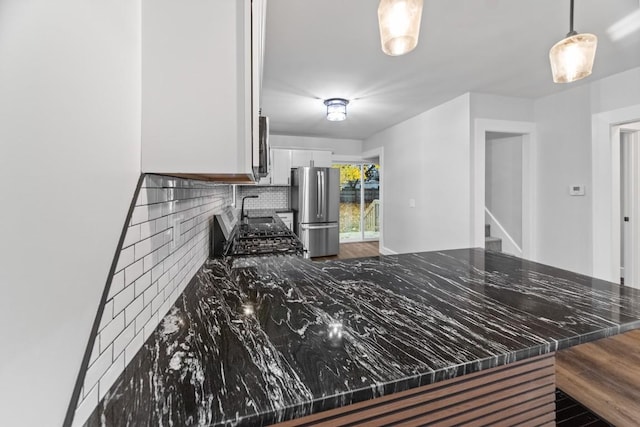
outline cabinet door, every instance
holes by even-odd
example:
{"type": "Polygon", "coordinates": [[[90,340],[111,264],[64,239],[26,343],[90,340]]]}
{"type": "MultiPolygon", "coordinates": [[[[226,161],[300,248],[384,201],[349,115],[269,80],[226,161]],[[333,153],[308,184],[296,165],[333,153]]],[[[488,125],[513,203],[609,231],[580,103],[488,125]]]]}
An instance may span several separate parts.
{"type": "Polygon", "coordinates": [[[143,172],[217,174],[251,174],[253,119],[259,92],[254,93],[252,86],[252,31],[251,0],[221,0],[209,1],[193,0],[142,0],[142,168],[143,172]]]}
{"type": "Polygon", "coordinates": [[[297,167],[310,166],[310,163],[313,159],[313,154],[312,150],[292,150],[291,156],[292,162],[292,167],[297,167]]]}
{"type": "Polygon", "coordinates": [[[291,150],[285,149],[271,149],[271,185],[290,185],[291,171],[292,164],[291,157],[291,150]]]}
{"type": "Polygon", "coordinates": [[[332,151],[313,151],[312,154],[313,160],[316,167],[332,167],[332,151]]]}

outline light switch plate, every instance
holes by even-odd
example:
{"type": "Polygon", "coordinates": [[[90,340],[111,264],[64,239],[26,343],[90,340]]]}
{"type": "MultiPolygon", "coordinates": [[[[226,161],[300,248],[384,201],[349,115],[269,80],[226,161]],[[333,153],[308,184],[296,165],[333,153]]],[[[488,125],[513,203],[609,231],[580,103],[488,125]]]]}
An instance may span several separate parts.
{"type": "Polygon", "coordinates": [[[584,196],[585,194],[585,186],[583,185],[571,185],[569,188],[569,194],[572,196],[584,196]]]}
{"type": "Polygon", "coordinates": [[[415,208],[416,204],[415,199],[409,199],[409,207],[411,208],[415,208]]]}

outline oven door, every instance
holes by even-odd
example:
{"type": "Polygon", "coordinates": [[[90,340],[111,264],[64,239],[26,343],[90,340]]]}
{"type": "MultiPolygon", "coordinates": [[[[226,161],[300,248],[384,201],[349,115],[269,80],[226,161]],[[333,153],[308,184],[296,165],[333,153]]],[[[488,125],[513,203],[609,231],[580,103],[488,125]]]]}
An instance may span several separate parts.
{"type": "Polygon", "coordinates": [[[311,257],[315,257],[337,255],[339,251],[339,228],[338,223],[312,223],[310,224],[300,224],[299,228],[300,232],[300,238],[307,252],[306,256],[311,257]]]}

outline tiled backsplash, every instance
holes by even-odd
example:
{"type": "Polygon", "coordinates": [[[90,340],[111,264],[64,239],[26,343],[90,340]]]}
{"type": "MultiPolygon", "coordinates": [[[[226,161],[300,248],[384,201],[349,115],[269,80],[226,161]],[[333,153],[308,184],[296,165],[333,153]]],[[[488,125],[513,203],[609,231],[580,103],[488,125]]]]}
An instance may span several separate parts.
{"type": "Polygon", "coordinates": [[[113,278],[109,284],[109,292],[74,417],[74,425],[82,425],[114,382],[156,327],[209,255],[209,229],[212,216],[231,203],[231,186],[155,175],[147,175],[143,180],[130,223],[127,229],[113,278]]]}
{"type": "Polygon", "coordinates": [[[289,203],[290,187],[286,186],[238,186],[236,194],[236,204],[239,209],[241,205],[242,197],[253,195],[259,195],[259,199],[247,199],[245,202],[245,209],[289,209],[289,203]]]}

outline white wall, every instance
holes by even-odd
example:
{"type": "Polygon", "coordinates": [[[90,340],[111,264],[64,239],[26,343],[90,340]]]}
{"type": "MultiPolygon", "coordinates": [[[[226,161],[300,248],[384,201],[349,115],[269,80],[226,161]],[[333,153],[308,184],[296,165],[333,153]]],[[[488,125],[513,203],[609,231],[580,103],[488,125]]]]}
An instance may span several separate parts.
{"type": "Polygon", "coordinates": [[[522,248],[522,135],[513,137],[497,137],[486,140],[485,193],[486,206],[518,245],[522,248]]]}
{"type": "Polygon", "coordinates": [[[528,122],[533,120],[534,112],[534,105],[531,99],[495,95],[478,93],[471,93],[471,117],[476,118],[528,122]]]}
{"type": "Polygon", "coordinates": [[[363,147],[365,151],[384,146],[383,184],[384,190],[383,219],[385,248],[398,253],[464,247],[470,246],[470,95],[466,94],[378,133],[364,141],[363,147]],[[415,199],[415,208],[409,207],[409,199],[415,199]]]}
{"type": "Polygon", "coordinates": [[[586,274],[591,274],[591,196],[591,136],[590,93],[588,85],[582,85],[535,101],[535,112],[538,134],[538,144],[537,161],[538,166],[537,181],[537,258],[540,262],[586,274]],[[586,185],[586,196],[569,196],[569,186],[578,184],[586,185]]]}
{"type": "Polygon", "coordinates": [[[117,243],[140,171],[140,1],[114,0],[106,2],[30,0],[2,0],[0,6],[0,190],[3,202],[0,211],[0,326],[0,341],[3,351],[0,360],[0,423],[9,426],[60,426],[63,421],[117,243]]]}
{"type": "Polygon", "coordinates": [[[625,107],[640,105],[640,66],[627,71],[605,78],[595,81],[590,84],[591,101],[591,114],[615,110],[625,107]]]}
{"type": "Polygon", "coordinates": [[[329,150],[336,156],[359,156],[362,152],[362,141],[353,139],[344,139],[326,138],[299,136],[283,135],[273,135],[269,135],[271,148],[293,148],[302,149],[325,150],[329,150]]]}

